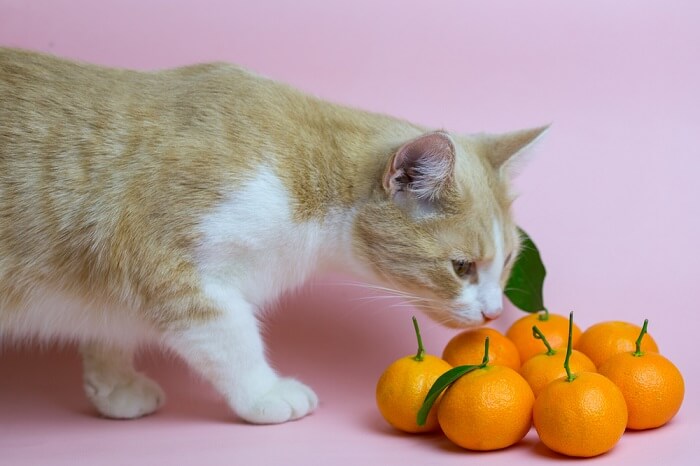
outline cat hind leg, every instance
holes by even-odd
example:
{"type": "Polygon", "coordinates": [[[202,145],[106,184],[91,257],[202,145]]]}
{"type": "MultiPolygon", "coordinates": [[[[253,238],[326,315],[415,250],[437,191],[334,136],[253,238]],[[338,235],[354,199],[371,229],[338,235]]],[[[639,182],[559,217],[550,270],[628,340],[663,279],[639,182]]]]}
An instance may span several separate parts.
{"type": "Polygon", "coordinates": [[[81,344],[80,351],[83,361],[83,377],[85,393],[100,414],[106,417],[120,419],[129,419],[141,417],[155,412],[165,402],[165,394],[158,384],[141,373],[135,370],[133,363],[133,351],[92,342],[81,344]]]}

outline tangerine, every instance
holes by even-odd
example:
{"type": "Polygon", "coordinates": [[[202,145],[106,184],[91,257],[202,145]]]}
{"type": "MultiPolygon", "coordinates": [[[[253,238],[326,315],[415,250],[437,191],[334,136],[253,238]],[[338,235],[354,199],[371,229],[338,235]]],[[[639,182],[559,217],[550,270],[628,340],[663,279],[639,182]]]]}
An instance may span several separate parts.
{"type": "MultiPolygon", "coordinates": [[[[584,331],[579,339],[576,349],[584,353],[592,360],[596,367],[600,367],[606,360],[615,355],[620,353],[631,352],[635,350],[635,342],[642,328],[630,323],[619,321],[609,321],[595,324],[584,331]]],[[[658,346],[650,334],[642,344],[642,351],[649,352],[659,352],[658,346]]]]}
{"type": "Polygon", "coordinates": [[[669,360],[660,354],[652,352],[645,353],[641,351],[641,341],[646,331],[648,320],[645,321],[634,351],[618,354],[608,359],[600,368],[600,373],[607,377],[620,388],[627,404],[628,412],[627,428],[638,430],[654,428],[664,425],[679,411],[684,397],[684,381],[682,375],[676,366],[669,360]]]}
{"type": "Polygon", "coordinates": [[[612,449],[624,432],[627,422],[628,415],[624,397],[618,387],[607,378],[597,373],[589,372],[573,374],[570,369],[570,360],[573,350],[573,311],[569,317],[569,326],[566,357],[564,363],[566,375],[549,383],[540,393],[535,402],[533,409],[533,422],[541,441],[549,448],[564,455],[582,457],[590,457],[599,455],[612,449]]]}
{"type": "Polygon", "coordinates": [[[520,367],[520,356],[518,351],[513,342],[508,339],[505,335],[494,329],[485,327],[462,332],[454,336],[447,344],[443,351],[442,358],[453,366],[468,365],[473,365],[478,364],[482,361],[484,340],[487,336],[490,340],[489,359],[489,364],[506,366],[517,371],[520,367]]]}
{"type": "MultiPolygon", "coordinates": [[[[554,380],[566,375],[564,364],[566,356],[566,351],[556,350],[551,347],[547,339],[537,326],[533,326],[533,333],[537,335],[534,339],[541,340],[547,350],[540,353],[527,360],[521,367],[519,372],[532,388],[533,392],[536,397],[547,384],[554,380]]],[[[584,354],[576,350],[572,350],[569,363],[571,371],[575,373],[586,372],[596,372],[596,368],[592,361],[584,354]]]]}
{"type": "Polygon", "coordinates": [[[557,379],[549,384],[541,391],[534,404],[533,411],[533,422],[541,441],[552,450],[568,456],[586,457],[597,456],[613,448],[625,431],[628,415],[625,400],[621,390],[611,381],[599,373],[584,372],[576,375],[571,381],[567,376],[557,379]]]}
{"type": "Polygon", "coordinates": [[[414,316],[413,321],[418,343],[418,350],[417,354],[404,357],[392,363],[383,373],[380,377],[376,388],[376,403],[383,418],[395,428],[408,433],[414,433],[434,431],[438,429],[437,413],[431,412],[424,425],[418,425],[416,419],[417,414],[430,388],[437,378],[453,366],[436,356],[425,354],[417,321],[414,316]]]}
{"type": "MultiPolygon", "coordinates": [[[[566,317],[545,311],[540,313],[535,313],[527,315],[515,321],[506,332],[506,336],[513,342],[519,351],[521,362],[524,363],[529,359],[542,351],[542,345],[533,336],[531,328],[536,325],[547,337],[548,341],[552,348],[556,349],[561,348],[566,348],[568,331],[568,320],[566,317]]],[[[573,331],[573,344],[576,345],[581,334],[581,330],[574,324],[573,331]]]]}
{"type": "Polygon", "coordinates": [[[492,366],[488,365],[466,374],[453,383],[443,395],[437,411],[438,423],[447,437],[461,447],[473,450],[493,450],[505,448],[518,442],[525,436],[531,427],[534,396],[528,383],[514,370],[505,366],[492,366]]]}

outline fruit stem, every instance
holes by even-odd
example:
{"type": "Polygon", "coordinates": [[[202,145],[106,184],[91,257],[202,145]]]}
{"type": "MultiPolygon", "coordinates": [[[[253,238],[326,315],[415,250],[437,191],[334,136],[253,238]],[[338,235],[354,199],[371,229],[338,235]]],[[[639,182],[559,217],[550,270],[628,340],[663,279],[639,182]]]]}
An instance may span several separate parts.
{"type": "Polygon", "coordinates": [[[555,355],[556,351],[551,347],[543,333],[539,330],[537,326],[533,326],[532,329],[533,333],[533,337],[542,341],[545,346],[546,346],[547,350],[546,354],[549,356],[555,355]]]}
{"type": "Polygon", "coordinates": [[[648,320],[649,319],[645,319],[644,323],[637,340],[636,341],[636,349],[634,353],[633,352],[633,356],[638,357],[643,356],[644,354],[641,350],[641,345],[643,337],[647,332],[648,320]]]}
{"type": "Polygon", "coordinates": [[[483,359],[480,367],[484,367],[488,364],[489,360],[489,338],[488,335],[485,339],[484,348],[484,354],[483,359]]]}
{"type": "Polygon", "coordinates": [[[420,362],[424,359],[425,352],[420,331],[417,320],[415,316],[413,316],[412,319],[414,327],[418,345],[418,349],[416,354],[413,360],[420,362]]]}
{"type": "Polygon", "coordinates": [[[538,313],[538,320],[543,321],[548,321],[549,319],[549,312],[547,308],[545,307],[543,310],[538,313]]]}
{"type": "Polygon", "coordinates": [[[570,365],[569,363],[573,348],[572,347],[572,340],[573,318],[573,310],[569,317],[569,323],[568,336],[566,358],[565,356],[564,366],[567,376],[566,378],[567,382],[571,382],[575,379],[575,375],[571,374],[570,365]]]}

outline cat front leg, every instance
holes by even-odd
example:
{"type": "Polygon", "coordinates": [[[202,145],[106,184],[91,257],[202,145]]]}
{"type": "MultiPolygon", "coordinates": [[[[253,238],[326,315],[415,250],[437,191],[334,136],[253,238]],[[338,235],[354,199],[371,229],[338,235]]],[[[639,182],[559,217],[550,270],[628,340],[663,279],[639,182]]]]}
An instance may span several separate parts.
{"type": "Polygon", "coordinates": [[[140,417],[154,412],[165,402],[165,395],[158,384],[141,373],[135,370],[133,363],[133,351],[129,349],[110,346],[95,342],[81,344],[80,351],[82,356],[84,372],[83,376],[85,393],[97,410],[104,416],[119,419],[128,419],[140,417]]]}
{"type": "Polygon", "coordinates": [[[318,404],[318,398],[310,388],[295,379],[279,377],[265,359],[264,349],[253,307],[242,298],[229,296],[219,302],[215,309],[211,309],[206,312],[192,312],[193,317],[185,324],[178,322],[166,336],[166,344],[185,359],[189,365],[209,380],[226,399],[232,410],[243,420],[257,424],[277,424],[304,417],[314,411],[318,404]]]}

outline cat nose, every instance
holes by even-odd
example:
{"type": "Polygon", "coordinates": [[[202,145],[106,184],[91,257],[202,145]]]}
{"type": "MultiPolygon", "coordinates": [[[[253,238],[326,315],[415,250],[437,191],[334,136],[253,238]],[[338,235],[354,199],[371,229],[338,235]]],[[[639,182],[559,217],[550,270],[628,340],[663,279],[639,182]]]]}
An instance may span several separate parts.
{"type": "Polygon", "coordinates": [[[503,308],[503,301],[501,287],[493,286],[486,289],[481,296],[482,314],[486,320],[491,320],[496,319],[501,315],[503,308]]]}
{"type": "Polygon", "coordinates": [[[502,311],[502,307],[496,307],[498,308],[486,309],[482,310],[482,314],[485,319],[488,320],[493,320],[497,318],[501,315],[502,311]]]}

